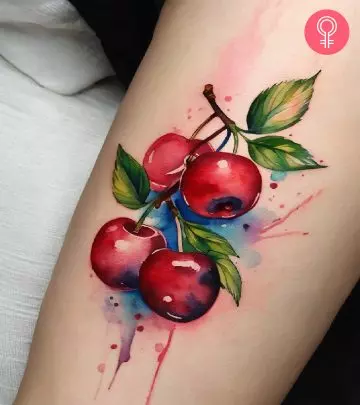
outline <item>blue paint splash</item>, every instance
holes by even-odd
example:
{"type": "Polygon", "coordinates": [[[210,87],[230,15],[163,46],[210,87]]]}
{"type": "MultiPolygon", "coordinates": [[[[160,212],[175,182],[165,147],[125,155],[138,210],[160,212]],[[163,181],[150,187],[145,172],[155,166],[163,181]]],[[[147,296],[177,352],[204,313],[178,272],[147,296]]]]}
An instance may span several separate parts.
{"type": "MultiPolygon", "coordinates": [[[[255,208],[243,216],[233,219],[209,219],[196,214],[187,206],[179,191],[171,197],[185,220],[203,225],[226,238],[238,253],[243,266],[247,268],[254,268],[262,262],[260,253],[251,248],[252,244],[259,239],[260,233],[264,226],[277,218],[276,214],[265,208],[255,208]]],[[[109,386],[110,389],[121,366],[130,360],[132,342],[135,336],[137,325],[139,317],[143,320],[152,316],[152,312],[143,301],[138,291],[124,292],[117,291],[109,294],[105,299],[104,312],[109,322],[121,324],[121,346],[117,365],[112,379],[109,386]]],[[[177,228],[172,214],[166,204],[162,204],[159,208],[152,211],[146,221],[147,224],[154,226],[162,232],[167,241],[167,247],[173,250],[178,250],[178,241],[177,228]]],[[[151,200],[157,193],[152,193],[151,200]]]]}
{"type": "Polygon", "coordinates": [[[286,172],[277,171],[273,171],[271,174],[271,177],[270,177],[272,181],[279,182],[285,180],[286,176],[287,178],[288,173],[286,172]]]}
{"type": "Polygon", "coordinates": [[[146,319],[152,315],[152,311],[147,307],[138,291],[120,292],[119,291],[110,294],[105,299],[105,307],[104,305],[105,314],[110,314],[113,322],[121,323],[122,327],[120,340],[121,344],[117,365],[108,388],[110,391],[119,370],[122,365],[130,360],[131,356],[131,348],[137,327],[138,319],[146,319]]]}
{"type": "MultiPolygon", "coordinates": [[[[215,232],[223,236],[229,241],[240,256],[242,264],[247,268],[253,268],[260,264],[261,260],[261,254],[250,247],[254,242],[258,240],[260,232],[265,224],[271,223],[277,216],[274,212],[264,208],[255,208],[243,216],[233,219],[211,219],[200,216],[193,212],[187,205],[179,192],[173,194],[173,200],[185,220],[203,225],[215,232]]],[[[152,224],[162,231],[168,243],[170,249],[177,249],[177,231],[174,219],[170,211],[166,205],[162,204],[160,208],[151,212],[150,216],[152,224]]]]}

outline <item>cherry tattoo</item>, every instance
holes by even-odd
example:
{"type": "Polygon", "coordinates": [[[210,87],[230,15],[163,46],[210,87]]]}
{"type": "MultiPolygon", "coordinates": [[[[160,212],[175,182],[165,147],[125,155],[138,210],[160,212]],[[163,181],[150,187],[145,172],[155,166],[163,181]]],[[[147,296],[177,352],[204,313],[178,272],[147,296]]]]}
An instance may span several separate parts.
{"type": "MultiPolygon", "coordinates": [[[[100,228],[93,241],[90,255],[92,268],[98,279],[112,290],[111,297],[106,300],[106,308],[121,326],[121,342],[116,368],[108,388],[112,387],[122,365],[130,360],[130,351],[136,332],[147,333],[147,322],[158,322],[169,331],[168,343],[155,346],[161,348],[155,373],[146,401],[148,405],[161,367],[173,339],[175,327],[179,330],[187,324],[204,321],[215,314],[212,309],[226,292],[230,295],[235,305],[239,306],[243,287],[236,248],[244,252],[249,244],[265,239],[264,233],[273,229],[312,200],[311,196],[283,217],[270,221],[255,208],[262,202],[272,201],[275,195],[267,196],[268,191],[276,193],[270,178],[285,179],[286,173],[326,168],[315,160],[307,149],[285,136],[276,134],[297,124],[309,109],[319,72],[312,77],[276,83],[260,93],[251,104],[246,119],[247,128],[243,129],[225,113],[217,102],[213,86],[209,84],[204,86],[203,94],[211,110],[210,115],[188,137],[171,132],[161,136],[149,146],[142,159],[142,165],[119,144],[112,179],[112,192],[116,202],[130,211],[140,212],[136,220],[125,217],[112,218],[100,228]],[[217,130],[200,138],[201,134],[215,118],[222,123],[217,130]],[[247,147],[246,157],[237,153],[240,141],[247,147]],[[228,227],[247,237],[239,237],[227,231],[228,227]]],[[[282,234],[268,236],[273,238],[287,235],[282,234]]],[[[300,232],[288,232],[293,236],[300,232]]]]}
{"type": "Polygon", "coordinates": [[[91,251],[91,259],[92,267],[97,276],[108,286],[122,290],[130,290],[138,288],[138,282],[140,266],[149,255],[154,251],[166,246],[166,240],[160,231],[152,227],[143,225],[137,232],[134,232],[136,224],[132,219],[126,218],[116,218],[103,225],[96,236],[93,243],[91,251]]]}
{"type": "MultiPolygon", "coordinates": [[[[151,189],[155,191],[163,191],[177,182],[180,178],[184,169],[185,159],[189,154],[201,141],[197,139],[190,140],[180,135],[173,133],[168,133],[157,139],[149,148],[145,154],[143,164],[150,181],[151,189]]],[[[197,155],[204,153],[214,151],[209,143],[205,143],[196,150],[197,155]]]]}
{"type": "Polygon", "coordinates": [[[262,184],[262,180],[260,172],[256,165],[248,158],[230,153],[221,152],[205,153],[200,156],[186,168],[182,177],[180,185],[181,192],[186,202],[191,208],[195,212],[203,216],[213,218],[232,218],[240,216],[249,211],[257,202],[260,195],[262,184]],[[206,174],[211,172],[211,176],[206,174]]]}
{"type": "Polygon", "coordinates": [[[196,320],[205,314],[214,304],[220,289],[220,283],[219,274],[216,267],[216,263],[209,257],[199,252],[190,253],[178,252],[167,249],[160,249],[151,254],[142,265],[140,273],[140,282],[139,287],[143,298],[146,304],[157,314],[172,321],[179,322],[188,322],[196,320]]]}

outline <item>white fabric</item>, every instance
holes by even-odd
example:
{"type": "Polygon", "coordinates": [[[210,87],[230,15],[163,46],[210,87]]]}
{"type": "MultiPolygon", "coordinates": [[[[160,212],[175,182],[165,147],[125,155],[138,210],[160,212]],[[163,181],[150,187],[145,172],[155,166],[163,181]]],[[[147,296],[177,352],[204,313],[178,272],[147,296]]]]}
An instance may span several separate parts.
{"type": "Polygon", "coordinates": [[[107,60],[96,36],[80,17],[72,5],[65,0],[0,0],[0,53],[3,57],[41,85],[61,94],[73,94],[86,88],[98,81],[113,74],[112,68],[107,60]]]}
{"type": "Polygon", "coordinates": [[[96,158],[114,116],[116,108],[122,96],[122,91],[116,82],[104,83],[79,95],[70,97],[61,96],[39,86],[0,58],[0,405],[11,405],[24,369],[34,326],[45,289],[62,243],[63,237],[76,203],[96,158]]]}

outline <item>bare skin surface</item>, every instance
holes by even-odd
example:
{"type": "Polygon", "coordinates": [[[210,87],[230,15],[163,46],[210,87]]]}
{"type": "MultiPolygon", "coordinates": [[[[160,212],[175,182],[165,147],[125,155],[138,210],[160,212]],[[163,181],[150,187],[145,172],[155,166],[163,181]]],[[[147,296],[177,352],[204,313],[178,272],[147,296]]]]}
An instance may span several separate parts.
{"type": "MultiPolygon", "coordinates": [[[[118,143],[140,161],[148,147],[156,138],[176,127],[189,136],[196,126],[188,116],[189,107],[204,118],[212,112],[201,94],[205,83],[212,82],[220,100],[229,95],[233,98],[230,108],[233,117],[243,123],[249,105],[258,93],[273,83],[294,78],[309,77],[322,69],[309,112],[293,133],[294,139],[309,146],[313,153],[328,164],[328,169],[307,172],[303,178],[283,183],[281,193],[285,206],[290,208],[303,201],[291,199],[301,189],[304,198],[316,194],[312,201],[287,219],[276,231],[285,232],[284,228],[307,231],[310,236],[264,237],[255,244],[263,258],[256,270],[243,270],[244,290],[240,308],[232,307],[228,296],[222,299],[225,310],[217,310],[203,322],[176,331],[153,396],[152,405],[210,405],[214,404],[275,405],[280,403],[320,341],[343,302],[359,278],[359,255],[357,243],[360,231],[357,215],[360,199],[358,151],[360,147],[357,80],[359,68],[359,32],[355,18],[360,9],[356,1],[314,1],[306,3],[278,1],[201,0],[197,1],[172,1],[165,6],[152,43],[121,107],[76,210],[43,304],[32,347],[28,365],[15,405],[87,405],[93,403],[99,377],[96,367],[103,355],[104,344],[118,338],[118,330],[112,327],[108,330],[96,294],[103,286],[90,278],[89,252],[95,234],[104,223],[115,217],[135,215],[117,204],[111,195],[111,176],[118,143]],[[320,56],[307,47],[303,34],[306,19],[316,10],[333,7],[345,15],[352,29],[351,38],[346,48],[335,56],[320,56]]],[[[100,405],[144,404],[156,364],[151,346],[162,336],[142,337],[132,355],[132,362],[127,364],[110,392],[105,389],[98,397],[100,405]]],[[[271,190],[265,190],[262,205],[270,207],[271,190]]]]}

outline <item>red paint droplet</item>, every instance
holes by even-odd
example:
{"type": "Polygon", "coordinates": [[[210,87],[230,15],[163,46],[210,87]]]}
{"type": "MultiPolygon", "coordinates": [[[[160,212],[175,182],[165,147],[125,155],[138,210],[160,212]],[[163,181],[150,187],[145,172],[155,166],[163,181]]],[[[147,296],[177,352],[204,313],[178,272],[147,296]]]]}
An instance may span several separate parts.
{"type": "Polygon", "coordinates": [[[111,344],[110,348],[113,350],[116,350],[118,347],[118,345],[116,344],[111,344]]]}
{"type": "Polygon", "coordinates": [[[141,325],[137,327],[137,331],[142,332],[144,330],[144,326],[141,325]]]}
{"type": "Polygon", "coordinates": [[[164,347],[162,343],[156,343],[155,346],[155,351],[159,353],[161,353],[163,351],[164,347]]]}
{"type": "Polygon", "coordinates": [[[276,183],[270,183],[270,188],[272,189],[276,189],[278,186],[278,184],[276,183]]]}
{"type": "Polygon", "coordinates": [[[224,100],[227,102],[231,102],[232,100],[232,96],[225,96],[224,100]]]}
{"type": "Polygon", "coordinates": [[[142,317],[143,316],[139,313],[138,313],[134,315],[134,317],[136,320],[140,320],[142,317]]]}
{"type": "Polygon", "coordinates": [[[304,172],[301,176],[301,177],[305,177],[305,176],[304,172]]]}
{"type": "Polygon", "coordinates": [[[280,208],[284,208],[285,206],[286,205],[282,204],[281,203],[280,208]]]}
{"type": "Polygon", "coordinates": [[[304,232],[303,235],[305,236],[309,235],[309,232],[304,232]]]}
{"type": "Polygon", "coordinates": [[[325,161],[321,160],[318,162],[322,163],[325,161]]]}
{"type": "Polygon", "coordinates": [[[97,367],[97,371],[102,374],[105,372],[105,363],[100,363],[97,367]]]}

